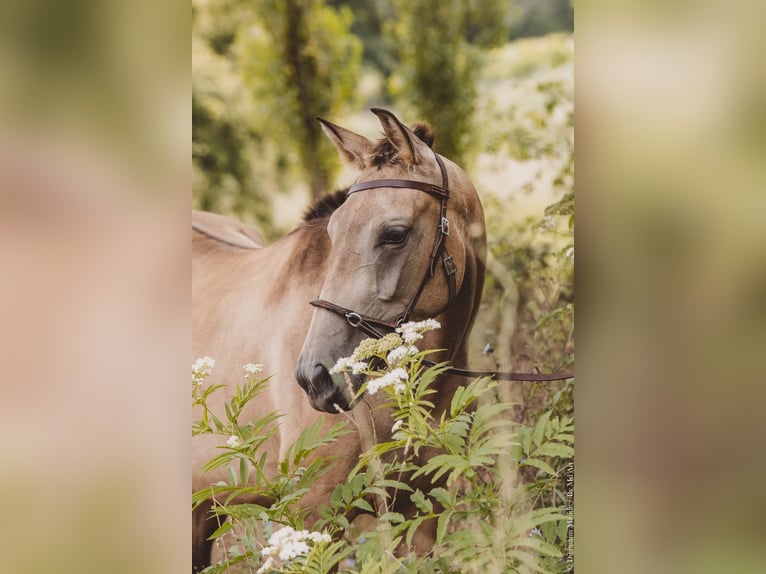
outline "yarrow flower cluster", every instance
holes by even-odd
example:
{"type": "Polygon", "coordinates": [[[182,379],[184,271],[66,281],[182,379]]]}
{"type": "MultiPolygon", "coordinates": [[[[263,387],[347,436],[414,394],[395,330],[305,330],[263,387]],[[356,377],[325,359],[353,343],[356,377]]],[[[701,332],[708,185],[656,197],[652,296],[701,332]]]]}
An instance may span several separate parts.
{"type": "Polygon", "coordinates": [[[192,383],[199,385],[210,375],[215,363],[214,359],[208,356],[198,358],[192,365],[192,383]]]}
{"type": "Polygon", "coordinates": [[[291,560],[299,556],[307,554],[311,550],[307,542],[318,543],[327,543],[331,542],[331,538],[329,534],[309,531],[305,530],[296,531],[292,527],[286,526],[271,535],[268,541],[268,546],[260,553],[267,558],[266,562],[258,569],[257,574],[262,574],[274,566],[276,556],[283,562],[291,560]]]}
{"type": "Polygon", "coordinates": [[[392,386],[394,391],[398,393],[405,391],[407,381],[409,380],[409,376],[406,370],[402,368],[396,368],[380,377],[372,379],[368,382],[367,390],[370,395],[375,394],[379,389],[392,386]]]}
{"type": "Polygon", "coordinates": [[[437,320],[430,318],[417,322],[408,322],[403,324],[396,329],[396,332],[400,334],[405,344],[412,344],[423,338],[423,333],[430,330],[439,329],[441,326],[437,320]]]}
{"type": "Polygon", "coordinates": [[[334,374],[350,370],[354,374],[361,374],[367,367],[367,363],[364,361],[357,361],[353,355],[350,357],[341,357],[329,371],[330,374],[334,374]]]}
{"type": "Polygon", "coordinates": [[[384,355],[393,349],[401,345],[402,341],[401,337],[395,333],[390,333],[379,339],[367,338],[360,342],[350,357],[341,357],[329,371],[332,374],[349,371],[355,374],[363,373],[368,367],[367,360],[373,357],[384,355]]]}
{"type": "Polygon", "coordinates": [[[370,379],[367,384],[367,391],[372,395],[382,388],[392,387],[395,392],[400,393],[405,390],[409,377],[406,367],[409,358],[420,353],[414,343],[423,338],[423,334],[427,331],[440,328],[440,323],[434,319],[427,319],[422,321],[405,323],[396,328],[395,332],[390,333],[378,339],[367,338],[359,344],[350,357],[344,357],[339,359],[329,372],[333,374],[350,371],[354,374],[360,374],[366,372],[369,368],[369,359],[375,357],[385,358],[390,371],[379,377],[370,379]]]}
{"type": "Polygon", "coordinates": [[[405,359],[418,353],[418,349],[413,344],[408,346],[400,346],[395,348],[388,353],[386,360],[388,364],[392,366],[397,365],[401,365],[405,359]]]}
{"type": "Polygon", "coordinates": [[[264,367],[262,364],[247,363],[243,367],[246,373],[245,378],[249,378],[251,376],[259,373],[263,371],[264,367]]]}

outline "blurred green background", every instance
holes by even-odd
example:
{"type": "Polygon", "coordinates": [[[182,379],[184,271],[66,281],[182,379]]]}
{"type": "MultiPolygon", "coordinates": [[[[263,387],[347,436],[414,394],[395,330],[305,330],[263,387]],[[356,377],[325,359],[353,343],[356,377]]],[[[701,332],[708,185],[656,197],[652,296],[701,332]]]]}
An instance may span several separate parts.
{"type": "Polygon", "coordinates": [[[380,131],[374,116],[367,111],[371,106],[389,107],[407,122],[425,118],[437,129],[436,149],[465,167],[478,183],[483,194],[492,192],[506,199],[521,192],[539,192],[539,203],[550,203],[572,184],[555,179],[560,165],[541,165],[571,160],[572,53],[573,15],[569,0],[523,1],[511,3],[504,1],[449,0],[444,2],[387,0],[377,2],[301,0],[192,0],[192,30],[194,207],[233,215],[259,226],[270,239],[281,235],[297,221],[303,206],[314,196],[331,191],[340,183],[347,183],[354,174],[341,173],[337,155],[314,118],[319,115],[372,137],[380,131]]]}

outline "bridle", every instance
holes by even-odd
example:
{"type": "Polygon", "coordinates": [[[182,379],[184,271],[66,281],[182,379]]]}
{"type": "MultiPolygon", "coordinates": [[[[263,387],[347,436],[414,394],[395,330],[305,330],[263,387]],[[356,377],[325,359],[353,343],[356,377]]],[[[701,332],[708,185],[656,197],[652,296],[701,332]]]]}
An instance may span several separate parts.
{"type": "MultiPolygon", "coordinates": [[[[429,257],[429,264],[417,290],[404,309],[394,322],[368,316],[323,299],[318,298],[310,302],[312,306],[328,310],[344,317],[351,326],[374,338],[383,338],[385,330],[394,330],[408,320],[428,282],[436,273],[436,262],[440,259],[446,275],[449,293],[448,306],[455,298],[457,289],[456,276],[458,269],[453,257],[446,250],[446,239],[449,235],[450,227],[447,215],[447,203],[450,197],[449,182],[446,167],[438,153],[433,153],[441,172],[442,186],[420,181],[401,179],[379,179],[354,184],[347,190],[347,197],[356,192],[379,188],[401,188],[418,190],[436,197],[440,200],[440,214],[435,236],[429,257]]],[[[468,377],[492,376],[500,380],[531,381],[546,381],[573,378],[574,373],[532,374],[466,370],[450,367],[446,372],[451,374],[468,377]]],[[[424,365],[433,366],[433,362],[424,359],[424,365]]]]}
{"type": "Polygon", "coordinates": [[[350,325],[375,338],[380,338],[384,335],[378,328],[394,329],[407,321],[418,301],[428,281],[435,273],[437,260],[441,259],[447,278],[449,293],[448,306],[453,300],[457,292],[456,279],[457,267],[452,256],[448,254],[445,244],[450,231],[447,216],[447,203],[450,196],[446,167],[440,156],[434,152],[435,157],[441,171],[442,179],[442,186],[419,181],[400,179],[381,179],[353,184],[347,191],[347,196],[357,192],[384,187],[413,189],[425,192],[440,199],[440,217],[429,258],[429,264],[425,274],[412,298],[394,322],[373,318],[325,300],[317,299],[310,302],[313,306],[323,308],[344,316],[350,325]]]}

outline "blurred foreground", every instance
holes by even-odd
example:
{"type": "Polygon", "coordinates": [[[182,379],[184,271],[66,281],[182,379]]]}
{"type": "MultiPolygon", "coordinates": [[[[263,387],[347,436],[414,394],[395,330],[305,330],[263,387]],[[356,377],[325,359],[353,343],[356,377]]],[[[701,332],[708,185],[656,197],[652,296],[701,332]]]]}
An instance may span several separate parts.
{"type": "Polygon", "coordinates": [[[30,1],[4,3],[0,15],[0,262],[0,360],[3,392],[0,401],[0,502],[6,517],[0,527],[0,552],[3,572],[28,573],[188,571],[188,525],[189,459],[187,377],[190,320],[188,218],[190,171],[188,4],[181,13],[170,4],[30,1]]]}
{"type": "MultiPolygon", "coordinates": [[[[62,3],[14,2],[4,6],[0,70],[2,133],[0,137],[0,234],[3,396],[0,406],[0,502],[6,514],[0,534],[4,570],[12,572],[188,571],[188,402],[189,288],[187,228],[189,196],[188,5],[133,3],[129,11],[100,3],[80,4],[80,11],[62,3]]],[[[577,21],[578,218],[580,315],[577,409],[576,562],[584,572],[760,572],[765,468],[758,425],[762,403],[766,341],[766,227],[762,222],[766,199],[763,42],[763,3],[745,2],[720,6],[707,2],[695,8],[647,4],[579,5],[577,21]]]]}

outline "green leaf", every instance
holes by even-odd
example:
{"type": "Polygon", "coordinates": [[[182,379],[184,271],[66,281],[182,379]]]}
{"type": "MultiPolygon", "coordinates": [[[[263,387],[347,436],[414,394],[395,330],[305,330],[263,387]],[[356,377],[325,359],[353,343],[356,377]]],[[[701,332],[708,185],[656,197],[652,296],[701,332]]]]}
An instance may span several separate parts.
{"type": "Polygon", "coordinates": [[[559,443],[549,442],[544,444],[535,451],[535,456],[545,456],[565,458],[571,458],[574,454],[574,449],[570,446],[559,443]]]}
{"type": "Polygon", "coordinates": [[[567,442],[574,443],[574,435],[573,435],[569,433],[558,433],[552,437],[553,439],[554,440],[567,442]]]}
{"type": "Polygon", "coordinates": [[[445,511],[440,514],[437,522],[436,539],[436,545],[441,544],[444,539],[452,515],[451,511],[445,511]]]}
{"type": "Polygon", "coordinates": [[[529,454],[532,449],[532,429],[527,427],[523,427],[518,429],[517,433],[521,440],[522,446],[522,454],[529,454]]]}
{"type": "Polygon", "coordinates": [[[414,505],[415,504],[418,509],[423,512],[428,514],[432,513],[433,509],[433,504],[430,500],[426,498],[423,492],[418,489],[413,493],[409,496],[414,505]]]}
{"type": "Polygon", "coordinates": [[[453,473],[458,472],[462,472],[467,470],[471,467],[466,460],[462,456],[446,454],[442,454],[433,457],[422,467],[413,474],[413,478],[425,474],[433,474],[431,479],[432,483],[437,481],[440,477],[449,472],[453,473]]]}
{"type": "Polygon", "coordinates": [[[379,520],[383,522],[388,522],[393,524],[397,524],[405,522],[405,517],[401,513],[393,512],[388,512],[380,516],[379,520]]]}
{"type": "Polygon", "coordinates": [[[211,534],[208,538],[208,540],[212,540],[218,538],[233,528],[233,523],[227,520],[211,534]]]}
{"type": "Polygon", "coordinates": [[[536,446],[540,446],[543,442],[545,436],[546,428],[548,425],[551,414],[551,411],[548,411],[541,416],[540,416],[535,425],[533,433],[533,441],[536,446]]]}
{"type": "Polygon", "coordinates": [[[408,528],[407,533],[405,538],[407,546],[411,546],[413,538],[417,530],[421,525],[428,517],[424,516],[420,516],[412,520],[408,528]]]}
{"type": "Polygon", "coordinates": [[[453,499],[451,494],[444,488],[440,487],[436,487],[430,490],[429,495],[444,507],[448,508],[454,505],[453,499]]]}
{"type": "Polygon", "coordinates": [[[358,498],[360,499],[356,499],[352,502],[352,506],[353,506],[367,512],[374,513],[374,509],[369,502],[364,499],[358,498]]]}
{"type": "Polygon", "coordinates": [[[530,458],[526,458],[519,466],[530,466],[535,467],[553,476],[557,475],[556,471],[547,463],[538,459],[530,458]]]}
{"type": "Polygon", "coordinates": [[[240,478],[241,484],[245,485],[248,484],[249,474],[250,467],[246,458],[242,457],[240,460],[240,478]]]}
{"type": "Polygon", "coordinates": [[[408,484],[398,480],[390,479],[382,479],[375,482],[375,486],[387,488],[391,488],[395,489],[409,492],[413,492],[412,487],[408,484]]]}
{"type": "Polygon", "coordinates": [[[228,451],[216,456],[208,461],[201,469],[201,473],[206,473],[218,467],[228,463],[235,457],[235,453],[231,451],[228,451]]]}
{"type": "Polygon", "coordinates": [[[342,529],[347,529],[351,526],[346,516],[341,514],[337,516],[335,520],[342,529]]]}

